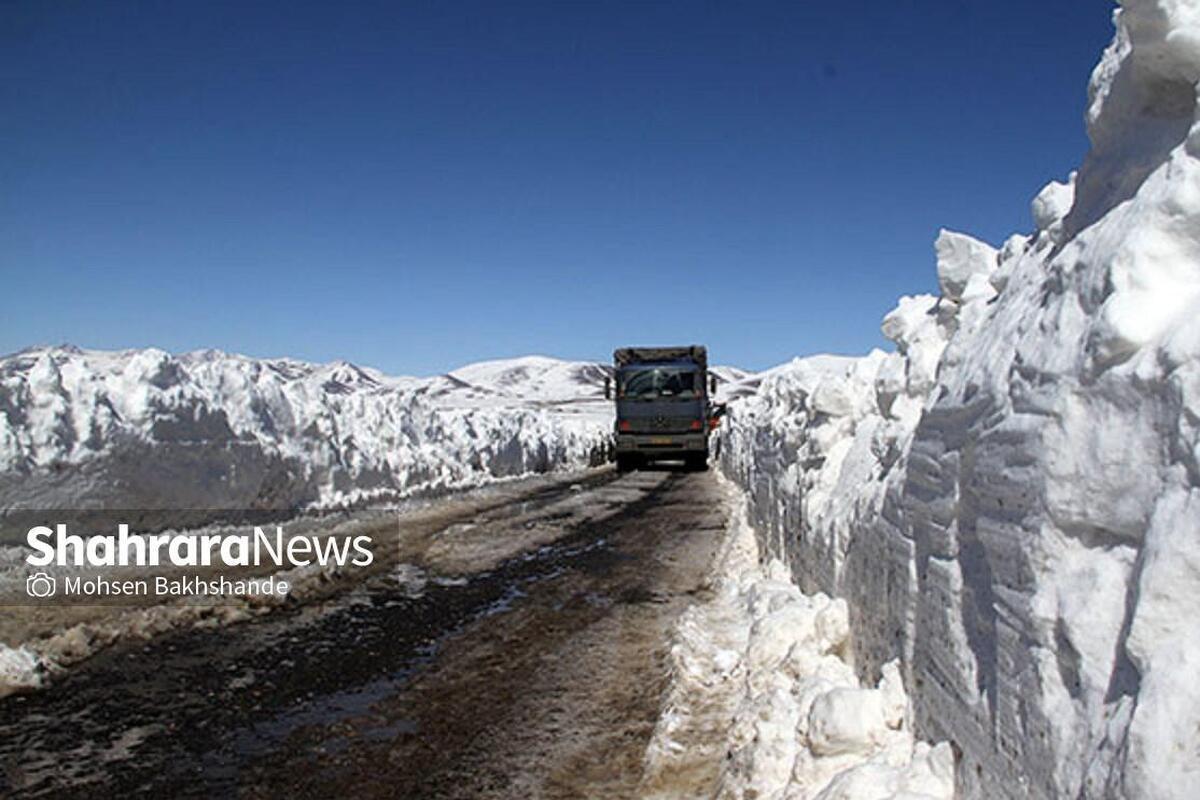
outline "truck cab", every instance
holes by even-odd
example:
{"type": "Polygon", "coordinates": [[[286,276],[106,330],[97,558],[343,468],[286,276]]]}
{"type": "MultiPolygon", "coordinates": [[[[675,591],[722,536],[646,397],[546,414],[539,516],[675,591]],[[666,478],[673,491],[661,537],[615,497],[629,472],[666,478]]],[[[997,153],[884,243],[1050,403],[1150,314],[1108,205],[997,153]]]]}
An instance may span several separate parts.
{"type": "Polygon", "coordinates": [[[680,347],[622,348],[615,351],[613,380],[606,383],[606,394],[617,404],[614,434],[617,466],[620,471],[629,471],[652,461],[681,460],[691,469],[707,469],[708,444],[712,406],[710,399],[716,387],[707,372],[707,354],[703,345],[680,347]]]}

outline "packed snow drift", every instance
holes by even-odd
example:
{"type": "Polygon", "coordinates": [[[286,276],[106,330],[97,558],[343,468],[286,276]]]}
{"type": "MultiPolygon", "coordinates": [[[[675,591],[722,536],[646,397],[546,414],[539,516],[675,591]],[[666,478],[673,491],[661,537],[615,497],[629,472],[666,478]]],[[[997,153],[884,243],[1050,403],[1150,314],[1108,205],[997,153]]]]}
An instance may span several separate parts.
{"type": "Polygon", "coordinates": [[[848,608],[845,600],[801,593],[786,566],[774,559],[763,565],[743,500],[737,507],[713,576],[714,596],[710,601],[689,608],[676,625],[670,656],[671,685],[647,753],[643,798],[715,797],[736,800],[788,798],[792,800],[873,800],[886,797],[935,800],[954,796],[954,757],[947,743],[932,746],[914,739],[905,690],[895,661],[885,666],[878,686],[862,686],[850,662],[848,608]]]}
{"type": "Polygon", "coordinates": [[[61,348],[33,348],[0,360],[0,508],[281,509],[334,505],[369,498],[391,499],[416,489],[460,486],[500,477],[585,465],[601,460],[612,414],[604,399],[602,366],[537,357],[477,364],[431,379],[393,378],[343,362],[318,365],[287,359],[258,360],[210,350],[175,356],[156,349],[108,352],[61,348]]]}
{"type": "Polygon", "coordinates": [[[895,659],[912,700],[915,729],[920,737],[954,744],[959,793],[970,798],[1084,797],[1193,798],[1200,796],[1200,508],[1200,121],[1196,116],[1200,66],[1200,4],[1190,0],[1126,0],[1116,15],[1117,35],[1092,75],[1087,122],[1092,149],[1076,175],[1047,186],[1032,202],[1035,231],[992,247],[959,233],[943,232],[936,244],[940,296],[904,297],[882,325],[897,350],[856,359],[806,358],[773,371],[732,408],[721,440],[723,468],[747,489],[766,557],[783,560],[803,590],[846,600],[855,664],[864,683],[886,682],[895,659]]]}

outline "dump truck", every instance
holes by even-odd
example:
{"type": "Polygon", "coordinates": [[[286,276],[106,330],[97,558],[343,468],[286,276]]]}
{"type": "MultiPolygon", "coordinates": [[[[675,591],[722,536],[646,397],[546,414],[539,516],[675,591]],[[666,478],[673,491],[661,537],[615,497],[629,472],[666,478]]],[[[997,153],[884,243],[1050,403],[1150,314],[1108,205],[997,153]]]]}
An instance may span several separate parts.
{"type": "Polygon", "coordinates": [[[630,471],[653,461],[682,461],[689,469],[707,470],[710,430],[723,409],[712,402],[716,389],[716,379],[708,374],[706,347],[698,345],[672,347],[627,347],[614,350],[614,377],[605,381],[605,395],[616,403],[614,430],[616,464],[619,471],[630,471]]]}

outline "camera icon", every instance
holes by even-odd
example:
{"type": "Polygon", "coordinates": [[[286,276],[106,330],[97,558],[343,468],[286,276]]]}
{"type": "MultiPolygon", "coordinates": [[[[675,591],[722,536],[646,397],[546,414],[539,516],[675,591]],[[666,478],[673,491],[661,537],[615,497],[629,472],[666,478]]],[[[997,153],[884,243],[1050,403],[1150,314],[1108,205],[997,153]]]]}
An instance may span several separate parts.
{"type": "Polygon", "coordinates": [[[45,598],[53,596],[56,592],[57,587],[55,579],[43,572],[33,574],[27,578],[26,589],[28,595],[37,598],[45,598]]]}

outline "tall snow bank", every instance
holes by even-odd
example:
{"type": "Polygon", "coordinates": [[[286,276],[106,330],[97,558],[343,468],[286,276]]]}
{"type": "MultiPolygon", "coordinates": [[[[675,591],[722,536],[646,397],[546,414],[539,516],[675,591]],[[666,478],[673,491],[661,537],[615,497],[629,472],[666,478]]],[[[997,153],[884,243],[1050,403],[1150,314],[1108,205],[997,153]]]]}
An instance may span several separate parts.
{"type": "MultiPolygon", "coordinates": [[[[602,418],[560,416],[545,407],[534,407],[498,387],[470,387],[450,377],[427,379],[393,378],[343,362],[317,365],[287,359],[257,360],[210,350],[174,356],[159,350],[104,352],[40,347],[0,359],[0,507],[90,507],[160,509],[282,509],[338,503],[371,496],[394,496],[419,487],[462,485],[491,478],[589,464],[602,446],[607,426],[602,418]]],[[[600,392],[586,385],[586,369],[548,360],[522,366],[535,378],[569,372],[576,382],[548,380],[563,391],[600,392]]]]}
{"type": "Polygon", "coordinates": [[[1200,322],[1200,126],[1195,109],[1200,73],[1200,4],[1178,0],[1128,0],[1116,16],[1117,35],[1093,74],[1087,124],[1093,148],[1073,181],[1047,186],[1032,203],[1035,232],[1008,240],[990,264],[990,248],[943,237],[937,249],[943,297],[905,299],[883,324],[898,350],[820,371],[799,362],[777,372],[758,394],[734,405],[722,436],[722,464],[749,490],[764,549],[788,563],[801,587],[846,599],[859,678],[872,683],[898,657],[919,734],[958,748],[958,788],[965,797],[1086,797],[1187,798],[1200,796],[1200,693],[1195,682],[1200,657],[1200,322]],[[815,400],[832,381],[850,399],[834,409],[815,400]]]}

